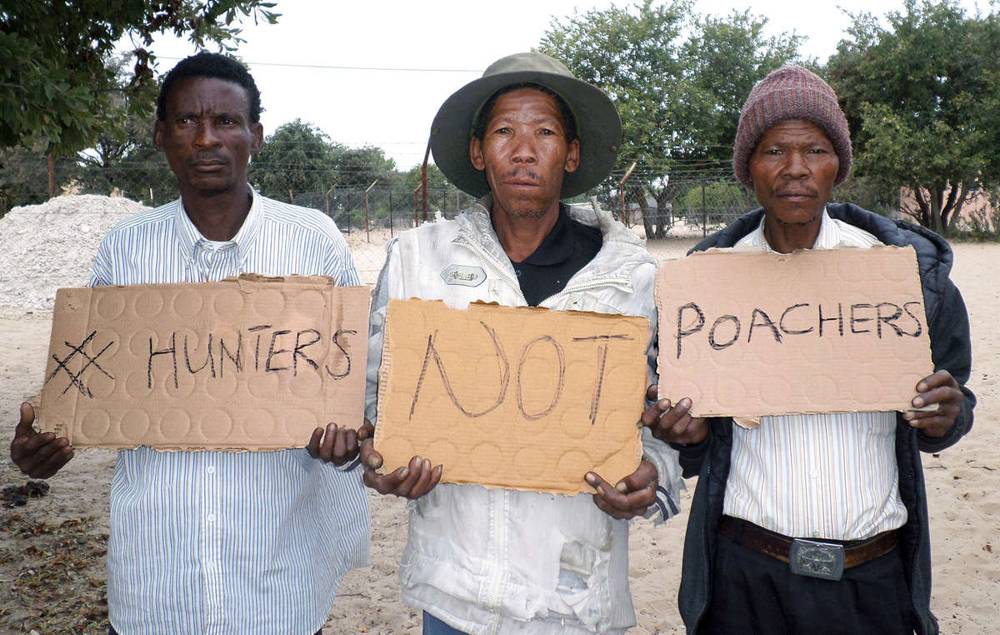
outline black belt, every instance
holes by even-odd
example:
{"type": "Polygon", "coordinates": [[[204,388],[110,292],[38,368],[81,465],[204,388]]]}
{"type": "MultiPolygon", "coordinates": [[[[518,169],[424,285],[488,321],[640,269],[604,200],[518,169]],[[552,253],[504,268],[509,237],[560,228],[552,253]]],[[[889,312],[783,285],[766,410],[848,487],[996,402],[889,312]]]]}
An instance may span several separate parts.
{"type": "Polygon", "coordinates": [[[871,538],[857,541],[835,542],[787,537],[744,520],[723,515],[718,526],[718,533],[745,547],[789,564],[793,573],[826,579],[839,580],[843,570],[858,566],[888,553],[897,546],[897,531],[893,530],[881,533],[871,538]]]}

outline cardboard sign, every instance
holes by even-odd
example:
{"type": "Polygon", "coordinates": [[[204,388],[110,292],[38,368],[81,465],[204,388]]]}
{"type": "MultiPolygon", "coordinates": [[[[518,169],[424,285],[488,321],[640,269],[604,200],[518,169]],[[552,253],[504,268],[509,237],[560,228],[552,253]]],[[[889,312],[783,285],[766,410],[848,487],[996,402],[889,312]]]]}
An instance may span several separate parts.
{"type": "Polygon", "coordinates": [[[467,310],[451,309],[439,301],[394,300],[389,303],[379,388],[379,410],[374,447],[385,457],[383,472],[390,472],[419,455],[444,466],[442,481],[571,494],[593,491],[582,478],[591,469],[613,483],[636,470],[641,458],[641,436],[637,424],[643,407],[649,323],[645,318],[472,303],[467,310]]]}
{"type": "Polygon", "coordinates": [[[917,382],[932,372],[929,337],[915,253],[912,248],[879,247],[868,249],[809,250],[786,254],[724,250],[713,250],[662,264],[658,273],[657,298],[659,313],[659,394],[673,402],[689,396],[696,416],[750,416],[829,412],[909,410],[917,382]]]}
{"type": "Polygon", "coordinates": [[[368,287],[337,287],[326,277],[242,278],[210,283],[62,289],[57,291],[50,348],[41,400],[40,427],[66,437],[77,447],[131,448],[143,445],[164,449],[222,449],[263,450],[305,446],[314,428],[332,421],[355,428],[362,422],[367,343],[367,321],[370,296],[368,287]]]}

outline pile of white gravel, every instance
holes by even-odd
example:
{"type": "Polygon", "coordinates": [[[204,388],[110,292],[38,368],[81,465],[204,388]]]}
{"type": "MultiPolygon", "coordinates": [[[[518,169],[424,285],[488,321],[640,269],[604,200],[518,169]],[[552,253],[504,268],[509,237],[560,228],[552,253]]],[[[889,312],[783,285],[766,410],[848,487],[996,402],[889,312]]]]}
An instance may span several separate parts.
{"type": "Polygon", "coordinates": [[[116,223],[146,208],[142,204],[125,198],[94,195],[67,195],[51,199],[44,204],[14,208],[0,219],[0,309],[52,310],[56,289],[63,287],[80,287],[88,284],[94,258],[102,238],[116,223]]]}

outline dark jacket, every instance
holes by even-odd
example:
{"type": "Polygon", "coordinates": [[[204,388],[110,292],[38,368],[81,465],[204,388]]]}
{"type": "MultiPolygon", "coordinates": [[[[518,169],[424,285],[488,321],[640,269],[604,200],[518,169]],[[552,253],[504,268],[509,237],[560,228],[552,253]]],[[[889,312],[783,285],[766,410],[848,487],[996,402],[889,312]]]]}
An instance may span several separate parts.
{"type": "MultiPolygon", "coordinates": [[[[963,409],[951,431],[942,438],[932,438],[914,429],[898,416],[896,442],[900,495],[908,513],[907,523],[900,531],[900,546],[903,563],[909,579],[916,629],[921,634],[938,633],[937,620],[930,611],[931,561],[925,486],[919,452],[938,452],[956,443],[972,427],[975,396],[965,386],[970,374],[971,346],[967,312],[961,295],[949,278],[953,257],[952,250],[944,239],[929,230],[876,215],[852,204],[828,204],[827,209],[830,216],[865,230],[887,245],[899,246],[912,245],[917,254],[935,370],[948,370],[961,386],[966,396],[963,409]]],[[[710,435],[706,441],[698,445],[679,448],[685,477],[699,476],[691,508],[684,549],[682,580],[679,593],[679,609],[689,633],[696,633],[710,603],[712,585],[711,574],[718,522],[722,514],[725,489],[729,473],[732,442],[732,419],[717,419],[710,422],[710,435]]],[[[731,247],[759,226],[764,210],[758,209],[743,216],[724,229],[700,242],[692,251],[700,251],[715,247],[731,247]]]]}

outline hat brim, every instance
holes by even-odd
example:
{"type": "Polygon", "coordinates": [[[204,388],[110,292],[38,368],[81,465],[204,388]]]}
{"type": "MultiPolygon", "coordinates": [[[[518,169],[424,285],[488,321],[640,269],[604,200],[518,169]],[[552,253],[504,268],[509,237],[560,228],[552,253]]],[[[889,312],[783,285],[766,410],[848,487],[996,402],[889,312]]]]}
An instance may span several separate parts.
{"type": "Polygon", "coordinates": [[[463,191],[477,197],[485,196],[490,190],[484,172],[475,169],[470,161],[469,150],[473,126],[481,108],[495,93],[509,86],[525,83],[537,84],[550,90],[562,98],[574,116],[580,145],[580,161],[577,170],[565,174],[561,191],[561,198],[569,198],[590,190],[608,176],[614,166],[622,136],[621,120],[615,106],[602,90],[586,82],[562,75],[536,71],[518,71],[487,76],[471,82],[450,96],[440,108],[432,123],[430,142],[435,164],[454,185],[463,191]]]}

